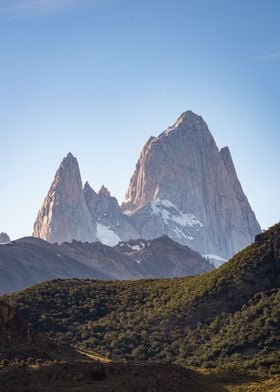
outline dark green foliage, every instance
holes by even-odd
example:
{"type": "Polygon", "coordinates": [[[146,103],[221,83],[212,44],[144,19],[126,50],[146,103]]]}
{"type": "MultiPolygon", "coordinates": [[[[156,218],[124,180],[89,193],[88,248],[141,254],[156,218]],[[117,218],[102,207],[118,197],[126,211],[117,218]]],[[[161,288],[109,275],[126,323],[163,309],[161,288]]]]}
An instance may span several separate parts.
{"type": "Polygon", "coordinates": [[[17,294],[5,297],[30,323],[36,329],[45,333],[51,338],[63,343],[67,343],[90,349],[114,359],[118,358],[148,360],[175,361],[181,364],[196,366],[224,366],[229,363],[242,364],[242,367],[270,369],[271,373],[278,373],[280,364],[279,357],[280,339],[279,335],[280,311],[280,223],[258,237],[256,242],[238,254],[230,261],[217,270],[200,276],[177,279],[108,282],[87,280],[57,280],[41,284],[17,294]]]}

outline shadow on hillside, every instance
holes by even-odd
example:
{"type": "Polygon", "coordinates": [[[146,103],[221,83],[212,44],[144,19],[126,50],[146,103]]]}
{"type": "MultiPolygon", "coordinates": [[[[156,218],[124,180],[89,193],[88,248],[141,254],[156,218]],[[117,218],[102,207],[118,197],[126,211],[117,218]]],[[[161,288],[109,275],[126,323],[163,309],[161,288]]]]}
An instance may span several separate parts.
{"type": "Polygon", "coordinates": [[[238,374],[238,372],[229,374],[221,371],[217,373],[203,373],[200,371],[193,371],[195,381],[194,388],[189,390],[192,392],[203,391],[207,386],[207,392],[222,392],[229,391],[228,387],[232,386],[237,387],[243,386],[247,386],[251,384],[257,384],[262,381],[262,377],[255,375],[250,375],[238,374]],[[200,386],[203,389],[199,389],[200,386]]]}
{"type": "Polygon", "coordinates": [[[0,391],[11,392],[93,392],[174,392],[227,392],[227,389],[220,384],[210,375],[205,375],[192,370],[186,369],[180,366],[156,363],[152,364],[110,363],[105,365],[91,361],[80,361],[76,362],[46,364],[38,366],[34,368],[27,367],[23,368],[19,368],[15,366],[0,370],[0,391]]]}
{"type": "Polygon", "coordinates": [[[193,370],[191,370],[187,369],[188,375],[186,379],[186,387],[188,392],[205,392],[203,391],[212,392],[228,392],[228,390],[224,385],[224,380],[220,379],[214,375],[210,374],[204,374],[200,372],[193,370]]]}

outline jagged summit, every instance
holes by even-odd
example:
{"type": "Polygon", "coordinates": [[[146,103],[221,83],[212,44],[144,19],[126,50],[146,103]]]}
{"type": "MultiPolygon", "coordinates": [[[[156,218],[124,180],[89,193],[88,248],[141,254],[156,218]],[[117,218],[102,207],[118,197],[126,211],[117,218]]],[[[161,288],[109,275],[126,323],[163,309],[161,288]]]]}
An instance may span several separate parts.
{"type": "Polygon", "coordinates": [[[58,172],[63,173],[67,172],[69,170],[79,172],[79,167],[78,162],[76,156],[75,158],[71,152],[69,152],[63,159],[59,167],[58,172]]]}
{"type": "Polygon", "coordinates": [[[200,126],[205,124],[207,126],[202,117],[201,116],[196,114],[190,110],[183,112],[177,119],[175,123],[170,127],[166,131],[171,130],[175,128],[185,128],[189,126],[191,127],[194,125],[200,125],[200,126]]]}
{"type": "MultiPolygon", "coordinates": [[[[208,166],[208,159],[216,159],[219,152],[214,139],[206,123],[202,117],[189,110],[183,113],[172,126],[168,128],[156,137],[150,137],[144,147],[141,153],[133,176],[130,183],[123,205],[124,210],[128,210],[132,211],[144,206],[148,202],[160,198],[166,199],[161,196],[163,187],[174,193],[171,200],[168,196],[167,200],[174,201],[179,199],[185,203],[188,199],[186,192],[186,181],[182,178],[187,177],[187,182],[195,182],[196,173],[201,174],[202,168],[208,166]],[[178,171],[185,172],[183,177],[178,171]]],[[[193,201],[194,194],[190,200],[191,204],[193,201]]]]}
{"type": "Polygon", "coordinates": [[[56,173],[55,178],[56,180],[61,182],[62,181],[65,183],[69,182],[74,182],[74,181],[78,183],[79,187],[82,185],[81,174],[80,176],[80,171],[77,159],[73,156],[71,152],[69,152],[66,157],[64,157],[56,173]],[[72,181],[71,180],[72,177],[72,181]]]}
{"type": "Polygon", "coordinates": [[[109,190],[108,190],[103,184],[98,192],[98,195],[101,196],[110,197],[111,195],[109,190]]]}
{"type": "Polygon", "coordinates": [[[92,189],[88,181],[86,181],[84,185],[84,192],[86,192],[90,190],[92,190],[92,189]]]}
{"type": "Polygon", "coordinates": [[[163,132],[158,136],[168,136],[168,134],[173,134],[178,132],[182,132],[184,134],[193,134],[195,137],[199,137],[199,133],[203,133],[203,137],[211,138],[213,139],[211,134],[206,123],[200,115],[196,114],[190,110],[182,113],[177,119],[174,124],[170,126],[163,132]]]}
{"type": "Polygon", "coordinates": [[[70,151],[66,156],[67,157],[64,157],[63,161],[66,160],[70,160],[68,161],[73,160],[77,160],[75,156],[74,158],[74,156],[70,151]]]}
{"type": "Polygon", "coordinates": [[[231,155],[230,150],[228,146],[225,146],[221,148],[220,151],[221,154],[226,154],[231,155]]]}

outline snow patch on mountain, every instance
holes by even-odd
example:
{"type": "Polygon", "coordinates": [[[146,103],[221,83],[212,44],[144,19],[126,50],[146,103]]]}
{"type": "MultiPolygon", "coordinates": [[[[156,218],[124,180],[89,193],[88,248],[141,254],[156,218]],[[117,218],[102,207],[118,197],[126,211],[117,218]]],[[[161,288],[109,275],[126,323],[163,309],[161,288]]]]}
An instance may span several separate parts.
{"type": "Polygon", "coordinates": [[[112,230],[108,227],[98,222],[97,223],[97,238],[104,244],[109,246],[113,246],[117,245],[120,241],[120,237],[112,230]]]}
{"type": "Polygon", "coordinates": [[[210,263],[216,267],[217,268],[219,267],[227,261],[227,260],[217,255],[210,254],[207,254],[203,255],[203,257],[208,259],[210,263]]]}
{"type": "Polygon", "coordinates": [[[133,211],[128,210],[124,210],[123,213],[124,215],[128,215],[129,216],[133,214],[133,211]]]}
{"type": "MultiPolygon", "coordinates": [[[[168,200],[162,200],[158,198],[150,203],[152,214],[156,215],[161,216],[166,224],[172,221],[179,224],[179,225],[184,227],[189,226],[189,227],[198,226],[203,227],[203,225],[193,214],[189,213],[184,213],[177,208],[173,203],[168,200]]],[[[181,234],[187,238],[184,233],[181,232],[181,234]]]]}
{"type": "Polygon", "coordinates": [[[139,245],[128,245],[129,248],[133,250],[136,250],[137,252],[142,249],[143,249],[143,247],[139,245]]]}

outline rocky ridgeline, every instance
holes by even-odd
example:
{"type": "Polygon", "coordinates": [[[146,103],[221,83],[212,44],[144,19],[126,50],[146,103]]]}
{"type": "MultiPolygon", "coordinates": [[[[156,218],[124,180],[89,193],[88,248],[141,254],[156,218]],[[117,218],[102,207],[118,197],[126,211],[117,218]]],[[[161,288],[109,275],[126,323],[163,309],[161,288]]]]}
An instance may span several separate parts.
{"type": "Polygon", "coordinates": [[[196,250],[218,264],[227,259],[253,241],[256,234],[260,232],[260,227],[239,182],[228,146],[219,150],[204,120],[193,112],[187,111],[180,116],[176,122],[157,137],[151,137],[144,146],[138,161],[122,207],[104,186],[96,194],[87,181],[83,188],[77,161],[70,152],[60,166],[35,223],[33,235],[52,242],[61,242],[76,240],[93,242],[97,240],[109,245],[115,245],[120,241],[141,238],[148,240],[167,235],[174,240],[196,250]]]}
{"type": "Polygon", "coordinates": [[[110,247],[98,242],[91,243],[78,241],[66,242],[60,245],[51,243],[34,237],[26,237],[15,241],[7,246],[0,246],[0,294],[4,294],[22,289],[43,281],[60,278],[87,278],[103,280],[125,280],[149,278],[157,278],[180,277],[188,275],[195,275],[214,270],[213,266],[197,252],[166,237],[162,237],[150,241],[140,240],[121,241],[117,246],[110,247]]]}

